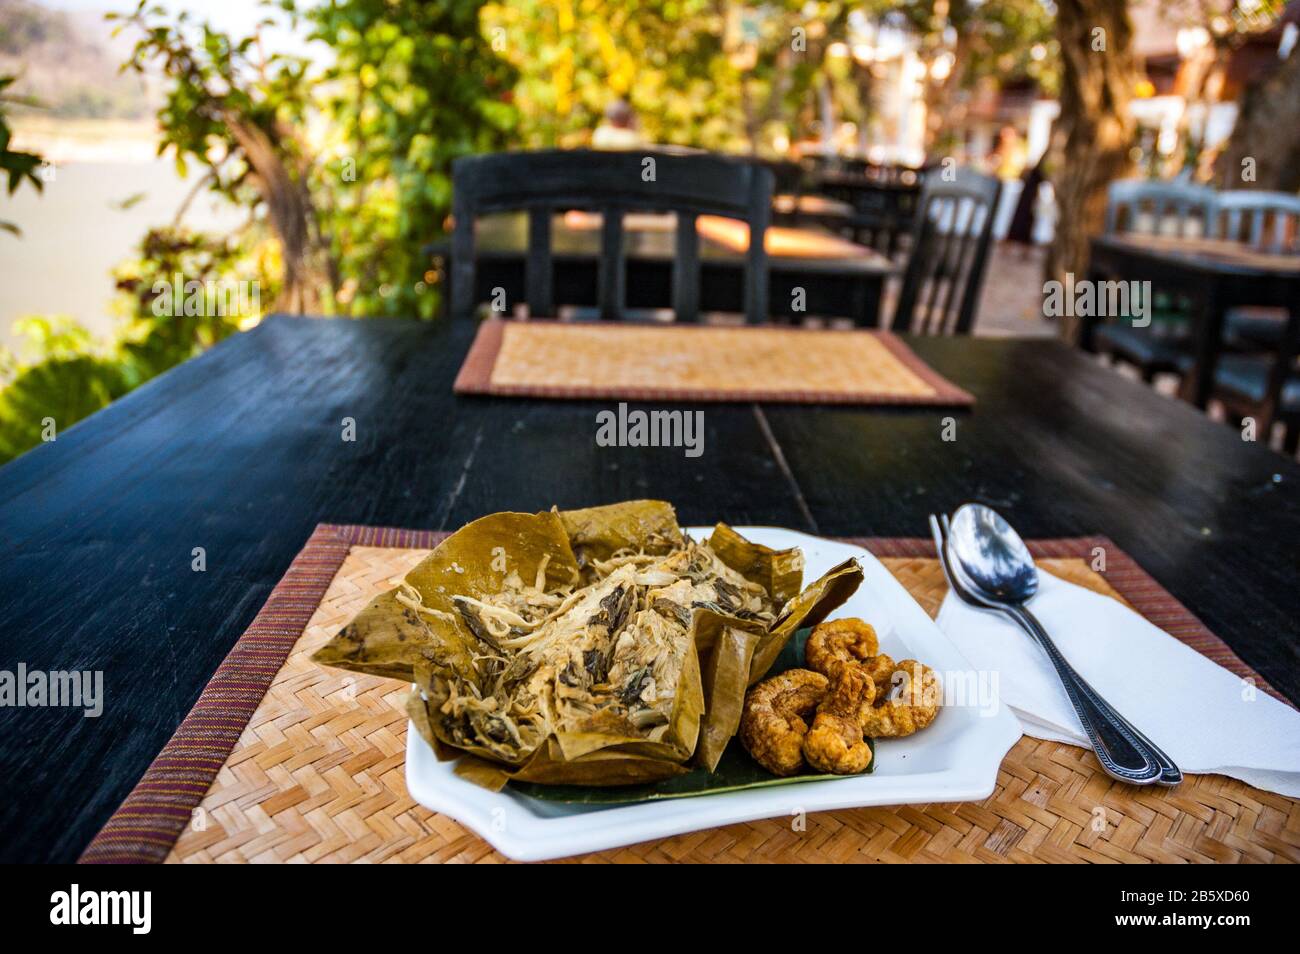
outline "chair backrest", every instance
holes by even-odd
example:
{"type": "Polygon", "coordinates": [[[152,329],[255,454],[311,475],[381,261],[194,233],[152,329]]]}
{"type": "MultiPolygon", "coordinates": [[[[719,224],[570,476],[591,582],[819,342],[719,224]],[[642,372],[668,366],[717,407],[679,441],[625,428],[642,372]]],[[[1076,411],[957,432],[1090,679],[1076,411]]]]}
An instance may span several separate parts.
{"type": "Polygon", "coordinates": [[[1113,181],[1109,186],[1105,225],[1105,234],[1130,233],[1198,237],[1207,235],[1215,194],[1211,188],[1186,182],[1143,179],[1113,181]]]}
{"type": "Polygon", "coordinates": [[[458,317],[471,315],[474,307],[474,221],[482,214],[525,210],[529,217],[529,237],[525,273],[526,299],[532,316],[555,315],[550,231],[554,213],[577,209],[599,211],[603,217],[597,298],[601,318],[618,319],[624,315],[626,296],[623,214],[629,210],[677,213],[672,305],[679,321],[698,319],[700,295],[700,257],[696,218],[707,213],[746,221],[751,239],[746,254],[744,306],[747,320],[756,323],[767,318],[768,274],[764,243],[771,212],[772,173],[758,164],[706,154],[686,154],[647,150],[626,151],[552,150],[493,154],[460,158],[453,163],[453,210],[451,314],[458,317]]]}
{"type": "Polygon", "coordinates": [[[1300,241],[1300,196],[1288,193],[1264,191],[1233,190],[1218,193],[1211,211],[1211,225],[1209,232],[1210,237],[1243,243],[1261,251],[1281,251],[1294,249],[1300,241]]]}
{"type": "Polygon", "coordinates": [[[986,265],[1001,185],[1000,180],[960,167],[948,182],[940,169],[927,175],[918,202],[907,266],[891,328],[916,334],[965,334],[971,332],[986,265]]]}
{"type": "Polygon", "coordinates": [[[804,184],[805,172],[803,166],[796,162],[788,160],[759,160],[760,164],[772,172],[774,179],[774,191],[779,194],[801,195],[804,190],[804,184]]]}

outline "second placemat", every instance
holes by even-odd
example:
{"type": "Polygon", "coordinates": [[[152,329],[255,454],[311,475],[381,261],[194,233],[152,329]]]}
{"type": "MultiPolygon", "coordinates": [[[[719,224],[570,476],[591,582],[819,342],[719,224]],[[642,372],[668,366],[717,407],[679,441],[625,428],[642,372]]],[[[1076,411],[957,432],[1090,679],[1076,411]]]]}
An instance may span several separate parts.
{"type": "Polygon", "coordinates": [[[454,384],[457,393],[584,399],[679,401],[747,401],[881,405],[967,406],[975,399],[928,367],[903,341],[888,332],[780,327],[735,327],[491,320],[484,322],[454,384]]]}

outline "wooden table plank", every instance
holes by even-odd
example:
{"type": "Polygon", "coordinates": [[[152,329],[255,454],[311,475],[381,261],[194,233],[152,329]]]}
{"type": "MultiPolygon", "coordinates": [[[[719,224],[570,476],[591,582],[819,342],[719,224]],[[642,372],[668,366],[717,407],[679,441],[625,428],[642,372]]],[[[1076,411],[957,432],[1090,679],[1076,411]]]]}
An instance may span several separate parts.
{"type": "Polygon", "coordinates": [[[465,473],[465,484],[445,525],[450,529],[504,507],[529,511],[558,506],[565,509],[646,497],[673,501],[683,525],[706,525],[721,520],[736,524],[765,523],[807,530],[809,523],[799,504],[797,491],[774,456],[756,406],[731,404],[692,405],[676,404],[653,405],[656,410],[702,412],[705,438],[701,457],[687,458],[682,448],[596,447],[596,413],[617,407],[617,402],[597,401],[542,402],[523,400],[484,398],[478,417],[484,438],[465,473]]]}

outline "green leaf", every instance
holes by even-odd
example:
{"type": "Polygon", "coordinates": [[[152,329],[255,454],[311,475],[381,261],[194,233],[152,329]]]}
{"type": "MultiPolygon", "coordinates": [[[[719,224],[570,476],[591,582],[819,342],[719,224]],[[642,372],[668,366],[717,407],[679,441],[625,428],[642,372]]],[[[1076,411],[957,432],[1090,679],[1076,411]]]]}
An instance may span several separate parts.
{"type": "Polygon", "coordinates": [[[0,393],[0,461],[7,461],[42,442],[47,419],[52,421],[57,434],[108,404],[127,389],[114,363],[88,356],[46,361],[25,369],[0,393]]]}
{"type": "Polygon", "coordinates": [[[142,191],[133,193],[120,200],[110,200],[109,206],[119,211],[127,211],[148,197],[148,193],[142,191]]]}

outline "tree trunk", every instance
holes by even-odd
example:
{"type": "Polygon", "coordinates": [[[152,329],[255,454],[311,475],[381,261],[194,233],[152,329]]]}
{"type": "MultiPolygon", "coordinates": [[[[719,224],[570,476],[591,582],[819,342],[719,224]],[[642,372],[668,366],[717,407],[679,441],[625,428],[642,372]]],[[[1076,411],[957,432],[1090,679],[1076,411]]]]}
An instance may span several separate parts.
{"type": "Polygon", "coordinates": [[[226,118],[229,128],[252,168],[254,181],[268,210],[269,220],[280,242],[284,271],[282,288],[276,305],[278,309],[301,314],[322,311],[322,292],[333,295],[333,283],[327,253],[316,233],[315,210],[303,176],[294,178],[289,172],[270,139],[262,129],[231,114],[226,118]]]}
{"type": "Polygon", "coordinates": [[[1219,159],[1216,172],[1224,189],[1267,189],[1293,193],[1300,189],[1300,109],[1300,51],[1293,50],[1288,58],[1267,76],[1247,89],[1241,97],[1239,114],[1229,141],[1219,159]]]}
{"type": "MultiPolygon", "coordinates": [[[[1046,279],[1063,281],[1067,272],[1082,280],[1088,271],[1089,238],[1103,230],[1108,183],[1131,172],[1130,152],[1137,126],[1128,104],[1139,76],[1131,47],[1132,31],[1126,0],[1057,0],[1056,28],[1063,64],[1057,138],[1063,145],[1052,175],[1058,213],[1055,237],[1046,259],[1046,279]]],[[[1080,329],[1076,319],[1062,319],[1062,336],[1071,341],[1077,340],[1080,329]]]]}

